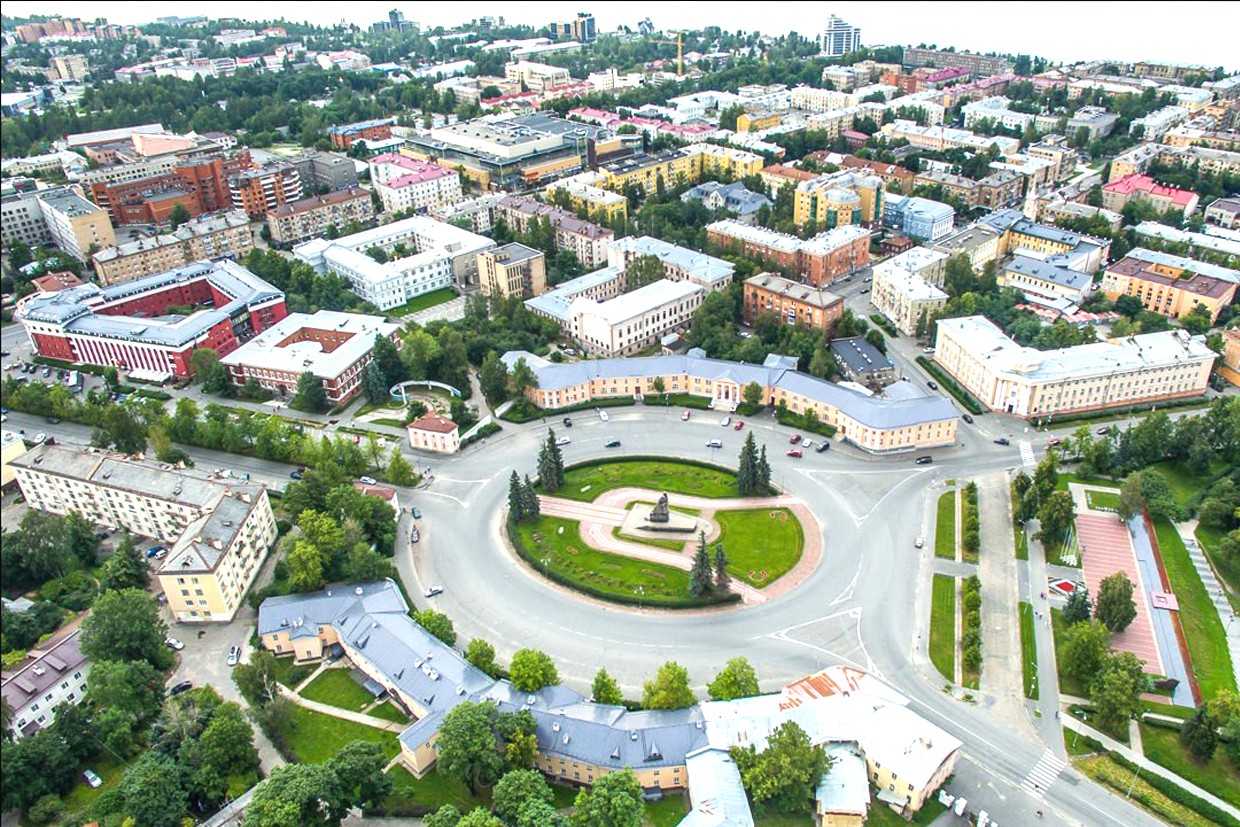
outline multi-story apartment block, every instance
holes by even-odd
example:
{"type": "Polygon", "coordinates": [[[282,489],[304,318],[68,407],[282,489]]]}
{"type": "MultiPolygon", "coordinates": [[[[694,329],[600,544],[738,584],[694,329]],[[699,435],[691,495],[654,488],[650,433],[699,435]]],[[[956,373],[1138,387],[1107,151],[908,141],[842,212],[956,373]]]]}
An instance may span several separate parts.
{"type": "Polygon", "coordinates": [[[619,194],[602,188],[603,175],[593,172],[588,172],[554,182],[548,186],[546,192],[550,195],[559,190],[567,194],[572,210],[583,210],[591,220],[607,223],[619,220],[624,220],[627,216],[627,198],[619,194]]]}
{"type": "Polygon", "coordinates": [[[42,444],[14,462],[14,470],[29,507],[62,515],[74,510],[92,522],[171,543],[171,549],[156,573],[173,615],[178,622],[231,621],[277,535],[275,521],[265,488],[193,469],[178,469],[164,463],[96,450],[42,444]]]}
{"type": "Polygon", "coordinates": [[[1225,198],[1218,198],[1207,207],[1205,213],[1205,220],[1210,223],[1226,229],[1235,229],[1240,228],[1240,198],[1229,197],[1225,198]]]}
{"type": "Polygon", "coordinates": [[[839,57],[854,51],[858,51],[861,47],[861,31],[860,27],[851,26],[835,15],[830,15],[827,25],[819,39],[820,45],[820,54],[829,57],[839,57]]]}
{"type": "Polygon", "coordinates": [[[811,181],[818,177],[816,173],[790,166],[775,164],[764,168],[760,173],[760,178],[770,193],[776,194],[785,187],[790,186],[794,188],[800,183],[811,181]]]}
{"type": "Polygon", "coordinates": [[[346,150],[350,148],[355,141],[362,140],[369,142],[389,140],[392,136],[392,125],[396,122],[392,119],[377,119],[332,127],[328,132],[332,148],[346,150]]]}
{"type": "Polygon", "coordinates": [[[884,198],[882,220],[885,225],[899,230],[903,235],[925,242],[935,241],[951,233],[954,225],[955,210],[950,205],[924,198],[887,193],[884,198]]]}
{"type": "Polygon", "coordinates": [[[686,281],[700,286],[711,292],[724,289],[732,282],[734,265],[724,260],[647,236],[637,237],[631,236],[611,242],[608,248],[608,266],[626,269],[638,256],[656,256],[663,264],[665,278],[674,281],[686,281]]]}
{"type": "Polygon", "coordinates": [[[1000,259],[1004,233],[983,224],[971,224],[935,241],[932,246],[933,250],[943,252],[950,256],[965,255],[975,271],[980,272],[988,262],[1000,259]]]}
{"type": "Polygon", "coordinates": [[[551,38],[557,40],[579,41],[581,43],[590,43],[597,39],[597,30],[595,18],[591,13],[579,12],[575,18],[565,22],[553,21],[549,26],[551,38]]]}
{"type": "Polygon", "coordinates": [[[844,380],[856,383],[874,389],[878,389],[895,382],[897,377],[894,364],[890,358],[862,336],[831,340],[829,347],[844,380]]]}
{"type": "Polygon", "coordinates": [[[965,129],[971,129],[984,122],[1010,129],[1022,130],[1034,121],[1034,115],[1010,110],[1011,99],[1001,96],[991,96],[967,103],[963,108],[965,129]]]}
{"type": "MultiPolygon", "coordinates": [[[[38,191],[17,196],[18,200],[34,198],[38,206],[37,212],[46,230],[47,236],[60,250],[82,261],[87,261],[95,250],[115,245],[114,230],[106,212],[80,195],[76,189],[66,187],[38,191]]],[[[31,209],[24,216],[33,219],[35,211],[31,209]]]]}
{"type": "Polygon", "coordinates": [[[36,294],[23,298],[13,315],[24,327],[36,354],[71,362],[116,367],[151,382],[190,376],[189,358],[193,350],[208,346],[224,356],[255,334],[271,326],[287,315],[283,294],[237,263],[224,259],[214,263],[200,262],[159,274],[138,278],[102,289],[91,283],[48,294],[36,294]],[[166,309],[171,306],[204,307],[190,316],[167,316],[166,309]]]}
{"type": "Polygon", "coordinates": [[[865,171],[842,170],[799,183],[794,193],[793,221],[798,226],[809,224],[824,229],[848,225],[870,225],[881,219],[883,212],[884,187],[881,177],[865,171]]]}
{"type": "Polygon", "coordinates": [[[1157,140],[1172,128],[1188,119],[1190,113],[1188,109],[1178,106],[1167,106],[1154,111],[1143,117],[1135,119],[1131,122],[1129,132],[1133,135],[1138,135],[1148,140],[1157,140]]]}
{"type": "Polygon", "coordinates": [[[67,54],[51,57],[50,66],[52,75],[58,80],[71,82],[85,80],[89,75],[89,69],[86,58],[82,55],[76,54],[67,54]]]}
{"type": "Polygon", "coordinates": [[[385,212],[412,210],[423,211],[429,208],[462,199],[462,194],[459,173],[432,162],[420,160],[402,155],[386,153],[371,158],[368,165],[375,191],[379,196],[385,212]]]}
{"type": "Polygon", "coordinates": [[[736,179],[759,173],[764,163],[762,156],[731,147],[724,147],[711,144],[694,144],[684,148],[667,150],[651,155],[642,155],[604,165],[599,170],[604,176],[603,186],[614,191],[619,191],[631,184],[641,186],[646,192],[656,192],[661,181],[664,186],[674,186],[679,183],[697,183],[705,175],[727,174],[736,179]]]}
{"type": "Polygon", "coordinates": [[[1163,134],[1162,139],[1165,145],[1179,148],[1193,146],[1200,146],[1213,149],[1232,151],[1240,150],[1240,132],[1225,130],[1218,130],[1202,128],[1183,123],[1163,134]]]}
{"type": "MultiPolygon", "coordinates": [[[[867,172],[878,176],[888,188],[895,188],[902,192],[910,192],[914,184],[915,173],[911,170],[899,165],[880,162],[850,154],[842,155],[839,165],[845,168],[861,172],[867,172]]],[[[811,153],[806,157],[816,157],[820,153],[811,153]]]]}
{"type": "Polygon", "coordinates": [[[1039,130],[1050,131],[1058,131],[1062,127],[1062,133],[1074,138],[1082,134],[1088,143],[1107,136],[1113,131],[1119,116],[1110,112],[1106,108],[1097,106],[1082,106],[1070,117],[1049,114],[1036,116],[1034,123],[1039,130]]]}
{"type": "Polygon", "coordinates": [[[867,265],[870,259],[869,246],[871,234],[869,230],[853,225],[837,227],[807,240],[731,220],[710,223],[706,228],[708,240],[726,249],[735,250],[768,264],[780,267],[802,276],[814,287],[822,287],[867,265]]]}
{"type": "Polygon", "coordinates": [[[1134,247],[1124,258],[1106,267],[1101,287],[1108,298],[1115,299],[1124,295],[1137,296],[1146,310],[1171,318],[1179,319],[1193,312],[1198,305],[1205,308],[1213,325],[1222,309],[1234,300],[1240,278],[1240,271],[1166,253],[1134,247]]]}
{"type": "Polygon", "coordinates": [[[1047,170],[1047,181],[1057,183],[1065,181],[1074,174],[1078,158],[1077,153],[1071,148],[1061,144],[1053,144],[1042,142],[1028,145],[1025,149],[1025,153],[1029,156],[1050,162],[1052,166],[1047,170]]]}
{"type": "Polygon", "coordinates": [[[573,82],[568,69],[560,67],[526,61],[516,61],[505,66],[504,76],[507,81],[521,85],[526,89],[537,92],[544,92],[568,85],[573,82]]]}
{"type": "Polygon", "coordinates": [[[242,171],[230,177],[228,183],[233,206],[242,210],[253,220],[263,220],[269,211],[281,205],[297,201],[303,196],[301,177],[293,163],[277,162],[255,169],[242,171]]]}
{"type": "Polygon", "coordinates": [[[997,75],[1012,72],[1012,62],[1005,58],[988,56],[962,51],[946,51],[934,49],[906,47],[903,52],[903,66],[911,68],[930,66],[937,67],[961,67],[969,69],[976,76],[997,75]]]}
{"type": "Polygon", "coordinates": [[[168,221],[177,203],[183,204],[192,217],[228,209],[235,206],[229,180],[254,167],[247,148],[226,155],[170,157],[90,171],[83,176],[83,183],[89,187],[92,200],[108,212],[114,226],[129,224],[162,224],[168,221]]]}
{"type": "Polygon", "coordinates": [[[925,326],[937,310],[946,304],[948,297],[940,288],[944,276],[947,253],[917,247],[875,265],[870,300],[872,305],[906,335],[915,336],[920,326],[924,335],[932,331],[925,326]]]}
{"type": "Polygon", "coordinates": [[[1201,337],[1193,338],[1184,329],[1151,333],[1049,351],[1040,351],[1018,345],[991,321],[981,316],[937,320],[936,362],[977,399],[992,410],[1027,418],[1105,409],[1200,396],[1204,394],[1216,354],[1206,346],[1201,337]]]}
{"type": "Polygon", "coordinates": [[[386,322],[382,317],[322,310],[313,314],[293,313],[221,359],[233,383],[240,386],[252,379],[264,388],[289,396],[295,392],[300,376],[308,371],[320,382],[331,405],[340,405],[361,391],[362,372],[372,360],[372,350],[378,337],[397,341],[400,326],[386,322]]]}
{"type": "Polygon", "coordinates": [[[704,288],[691,282],[661,279],[615,298],[601,302],[581,297],[575,298],[570,305],[570,334],[588,355],[603,357],[632,356],[656,343],[666,334],[687,329],[707,293],[704,288]]]}
{"type": "Polygon", "coordinates": [[[1078,271],[1057,263],[1053,255],[1047,260],[1015,254],[1010,261],[999,269],[997,280],[999,287],[1010,287],[1021,291],[1029,301],[1038,304],[1058,304],[1055,299],[1065,299],[1073,304],[1079,304],[1091,294],[1093,285],[1092,274],[1078,271]]]}
{"type": "Polygon", "coordinates": [[[22,661],[4,672],[1,692],[4,704],[11,713],[6,732],[17,740],[35,733],[51,725],[55,718],[55,710],[63,704],[76,705],[81,703],[85,694],[90,664],[80,649],[80,630],[75,624],[71,629],[58,631],[30,651],[22,661]]]}
{"type": "Polygon", "coordinates": [[[772,314],[786,325],[801,325],[824,332],[829,338],[844,309],[842,297],[827,291],[769,273],[762,273],[744,281],[742,312],[746,324],[752,324],[760,314],[772,314]]]}
{"type": "Polygon", "coordinates": [[[1147,175],[1134,174],[1111,182],[1102,187],[1103,204],[1106,208],[1120,213],[1128,203],[1134,200],[1148,201],[1158,210],[1164,212],[1173,209],[1182,213],[1186,218],[1196,211],[1200,197],[1192,191],[1159,184],[1147,175]]]}
{"type": "Polygon", "coordinates": [[[20,189],[11,179],[4,181],[4,193],[0,198],[0,238],[5,249],[16,242],[34,248],[52,241],[51,233],[43,216],[34,181],[30,179],[20,179],[20,189]]]}
{"type": "Polygon", "coordinates": [[[506,195],[493,204],[494,218],[502,218],[508,226],[524,233],[531,232],[535,222],[547,221],[553,230],[556,249],[571,251],[585,267],[600,266],[607,258],[609,246],[614,239],[614,232],[591,222],[583,220],[566,210],[543,203],[528,197],[506,195]]]}
{"type": "Polygon", "coordinates": [[[510,243],[482,251],[477,254],[477,265],[480,288],[483,295],[510,298],[516,297],[526,299],[541,295],[546,289],[545,256],[542,252],[518,243],[510,243]]]}
{"type": "Polygon", "coordinates": [[[290,245],[327,234],[329,227],[342,228],[356,222],[365,223],[374,219],[374,206],[369,191],[355,186],[347,189],[335,190],[324,195],[314,196],[278,206],[267,213],[267,222],[272,242],[277,244],[290,245]]]}
{"type": "Polygon", "coordinates": [[[139,239],[99,251],[93,257],[94,266],[101,284],[108,285],[174,269],[198,261],[224,258],[237,259],[244,257],[254,246],[247,216],[240,209],[191,219],[169,233],[139,239]]]}
{"type": "Polygon", "coordinates": [[[921,126],[913,121],[898,119],[891,123],[885,124],[882,128],[882,134],[892,139],[905,139],[914,147],[938,151],[960,148],[976,151],[988,151],[991,146],[998,148],[1001,154],[1014,153],[1020,148],[1020,140],[1005,136],[979,136],[967,130],[941,126],[921,126]]]}

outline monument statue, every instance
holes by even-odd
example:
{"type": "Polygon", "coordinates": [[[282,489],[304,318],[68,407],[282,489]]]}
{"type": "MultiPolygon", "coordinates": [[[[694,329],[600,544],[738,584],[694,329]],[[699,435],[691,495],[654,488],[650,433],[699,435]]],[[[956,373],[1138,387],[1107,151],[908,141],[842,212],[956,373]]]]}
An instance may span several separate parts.
{"type": "Polygon", "coordinates": [[[652,509],[647,521],[654,523],[669,523],[670,517],[667,494],[663,492],[660,496],[658,501],[652,509]]]}

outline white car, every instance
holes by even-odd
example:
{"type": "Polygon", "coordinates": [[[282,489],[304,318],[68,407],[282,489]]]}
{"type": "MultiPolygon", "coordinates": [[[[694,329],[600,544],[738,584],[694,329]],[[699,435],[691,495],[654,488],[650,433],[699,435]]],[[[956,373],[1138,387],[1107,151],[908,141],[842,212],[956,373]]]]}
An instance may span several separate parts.
{"type": "Polygon", "coordinates": [[[557,438],[555,444],[558,446],[562,446],[567,445],[571,443],[571,438],[566,436],[561,437],[557,438]]]}
{"type": "Polygon", "coordinates": [[[359,478],[360,482],[367,485],[376,485],[378,481],[374,478],[369,476],[363,476],[359,478]]]}
{"type": "Polygon", "coordinates": [[[800,447],[803,449],[808,449],[810,448],[815,444],[810,440],[802,440],[800,447]]]}
{"type": "Polygon", "coordinates": [[[922,349],[924,354],[935,354],[935,348],[931,347],[926,347],[922,349]]]}
{"type": "Polygon", "coordinates": [[[240,659],[241,651],[239,646],[234,645],[230,648],[227,660],[227,664],[230,668],[236,666],[240,659]]]}
{"type": "Polygon", "coordinates": [[[730,426],[732,421],[730,416],[725,417],[721,424],[724,428],[730,426]]]}
{"type": "Polygon", "coordinates": [[[43,432],[39,432],[34,438],[33,442],[36,444],[41,444],[46,441],[47,435],[43,432]]]}
{"type": "Polygon", "coordinates": [[[610,418],[608,412],[602,409],[599,409],[599,416],[602,421],[607,422],[610,418]]]}
{"type": "Polygon", "coordinates": [[[102,779],[92,770],[88,769],[83,772],[83,777],[91,788],[99,788],[103,783],[102,779]]]}
{"type": "Polygon", "coordinates": [[[924,539],[921,537],[917,537],[914,544],[916,548],[920,549],[924,547],[924,539]]]}
{"type": "Polygon", "coordinates": [[[723,444],[722,441],[723,440],[715,439],[707,442],[705,447],[712,448],[721,448],[723,444]]]}
{"type": "Polygon", "coordinates": [[[178,639],[173,637],[166,638],[165,644],[170,648],[177,651],[183,650],[185,647],[184,643],[178,639]]]}
{"type": "Polygon", "coordinates": [[[441,594],[443,591],[443,587],[438,585],[433,585],[425,590],[425,596],[428,598],[441,594]]]}

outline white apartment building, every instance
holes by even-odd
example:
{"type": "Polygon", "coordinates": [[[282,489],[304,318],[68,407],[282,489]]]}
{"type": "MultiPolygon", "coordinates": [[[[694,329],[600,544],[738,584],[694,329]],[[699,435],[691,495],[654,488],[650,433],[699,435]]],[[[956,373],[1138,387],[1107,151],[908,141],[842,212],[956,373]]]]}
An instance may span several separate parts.
{"type": "Polygon", "coordinates": [[[841,91],[804,86],[797,86],[791,90],[791,104],[792,108],[814,112],[826,112],[834,110],[847,108],[857,105],[858,100],[852,92],[841,91]]]}
{"type": "Polygon", "coordinates": [[[1193,337],[1183,330],[1162,331],[1044,352],[1018,345],[984,316],[938,320],[935,360],[978,400],[992,410],[1029,418],[1096,410],[1198,396],[1204,393],[1216,354],[1205,345],[1202,337],[1193,337]]]}
{"type": "Polygon", "coordinates": [[[459,173],[434,163],[392,153],[384,153],[369,160],[369,168],[375,191],[379,196],[385,212],[411,210],[423,210],[460,200],[462,195],[459,173]]]}
{"type": "Polygon", "coordinates": [[[74,510],[92,522],[173,544],[157,574],[174,616],[180,622],[231,621],[276,537],[275,521],[264,486],[224,478],[197,469],[177,469],[167,464],[99,450],[42,444],[12,462],[14,474],[29,506],[61,515],[74,510]]]}
{"type": "Polygon", "coordinates": [[[1188,109],[1178,106],[1168,106],[1156,110],[1141,118],[1135,119],[1131,122],[1129,129],[1130,134],[1135,134],[1139,127],[1142,131],[1142,139],[1147,140],[1157,140],[1174,127],[1187,120],[1190,114],[1188,109]]]}
{"type": "Polygon", "coordinates": [[[829,57],[839,57],[861,48],[861,28],[850,25],[835,15],[830,15],[827,26],[820,37],[820,54],[829,57]]]}
{"type": "MultiPolygon", "coordinates": [[[[872,288],[870,299],[872,305],[894,323],[897,328],[906,335],[915,336],[923,313],[928,321],[938,309],[945,305],[949,297],[940,287],[944,278],[946,261],[950,257],[944,252],[917,247],[874,266],[872,288]]],[[[925,335],[933,331],[926,328],[925,335]]]]}
{"type": "Polygon", "coordinates": [[[14,669],[5,672],[1,689],[4,703],[13,712],[7,729],[15,740],[31,735],[51,725],[55,718],[55,709],[62,704],[80,704],[85,694],[90,663],[80,651],[80,629],[75,628],[67,634],[60,632],[40,643],[14,669]]]}
{"type": "Polygon", "coordinates": [[[666,334],[688,328],[696,311],[707,293],[706,289],[694,283],[663,279],[604,302],[582,297],[574,299],[569,308],[572,336],[589,355],[602,357],[631,356],[656,343],[666,334]]]}
{"type": "Polygon", "coordinates": [[[539,63],[522,60],[507,64],[505,68],[505,79],[511,82],[523,83],[530,91],[539,92],[545,92],[565,86],[572,82],[568,69],[539,63]]]}
{"type": "Polygon", "coordinates": [[[882,127],[882,133],[893,139],[906,139],[913,146],[925,149],[942,150],[957,148],[985,151],[991,146],[995,146],[1004,154],[1014,154],[1020,149],[1020,140],[1005,136],[986,137],[977,135],[967,130],[940,126],[929,126],[923,127],[912,121],[898,119],[882,127]]]}
{"type": "Polygon", "coordinates": [[[629,236],[612,242],[608,248],[607,266],[623,269],[639,256],[651,255],[661,259],[665,269],[665,278],[674,281],[684,281],[701,286],[712,292],[723,289],[732,281],[734,265],[729,262],[648,236],[636,237],[629,236]]]}
{"type": "Polygon", "coordinates": [[[990,121],[1005,128],[1022,130],[1036,119],[1034,115],[1015,111],[1010,108],[1011,100],[1003,96],[991,96],[965,104],[963,108],[965,128],[971,129],[981,121],[990,121]]]}

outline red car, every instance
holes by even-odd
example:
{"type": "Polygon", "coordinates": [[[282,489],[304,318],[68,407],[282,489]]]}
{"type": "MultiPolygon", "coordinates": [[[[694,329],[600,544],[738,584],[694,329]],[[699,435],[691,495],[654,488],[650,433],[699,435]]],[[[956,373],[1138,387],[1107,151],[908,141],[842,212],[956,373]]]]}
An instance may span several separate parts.
{"type": "Polygon", "coordinates": [[[1062,444],[1063,440],[1059,438],[1051,439],[1048,445],[1051,447],[1056,447],[1062,444]]]}
{"type": "Polygon", "coordinates": [[[786,452],[787,456],[795,458],[800,458],[804,455],[801,450],[791,449],[786,452]]]}
{"type": "Polygon", "coordinates": [[[681,420],[689,420],[691,415],[689,409],[682,412],[681,420]]]}
{"type": "Polygon", "coordinates": [[[743,429],[745,423],[742,421],[737,421],[734,427],[734,430],[739,431],[743,429]]]}
{"type": "Polygon", "coordinates": [[[790,439],[790,444],[795,445],[801,442],[802,436],[798,434],[794,434],[790,439]]]}

